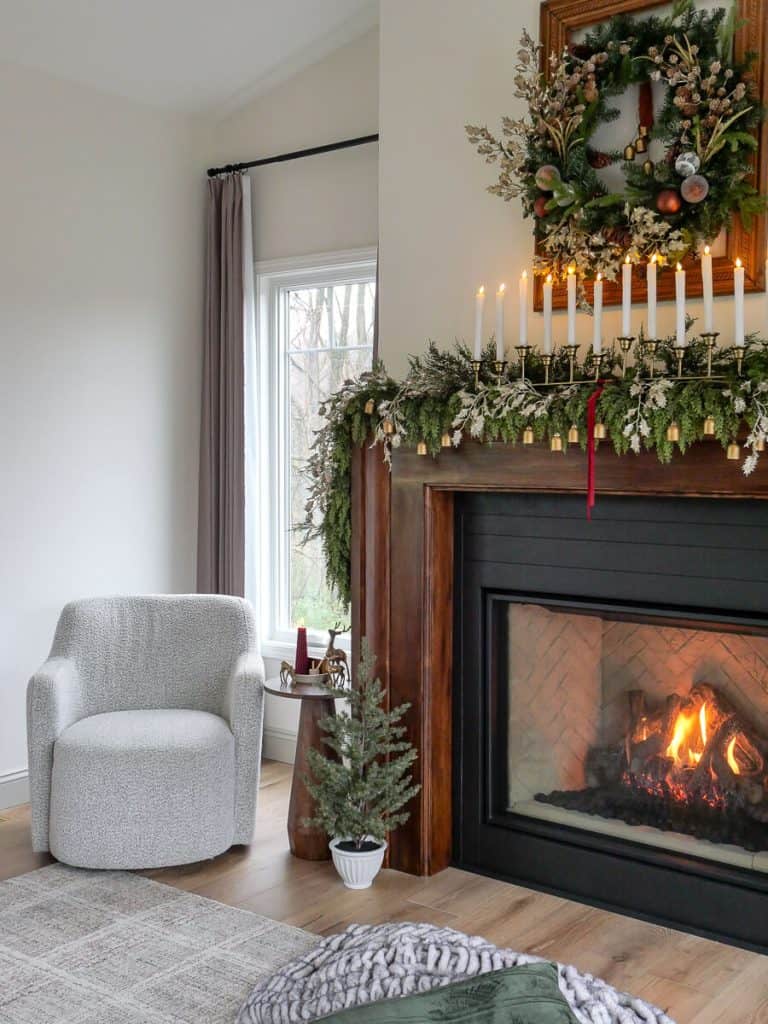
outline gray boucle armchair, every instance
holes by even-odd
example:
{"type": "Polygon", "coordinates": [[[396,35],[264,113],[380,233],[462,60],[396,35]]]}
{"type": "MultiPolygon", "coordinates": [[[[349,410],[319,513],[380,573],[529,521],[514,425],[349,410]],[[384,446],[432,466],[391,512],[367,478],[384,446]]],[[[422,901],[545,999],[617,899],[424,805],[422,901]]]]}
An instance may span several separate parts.
{"type": "Polygon", "coordinates": [[[134,869],[188,863],[216,856],[234,844],[249,844],[253,835],[263,724],[263,663],[257,651],[253,611],[246,601],[233,597],[192,595],[95,598],[69,603],[61,613],[49,658],[28,684],[27,701],[33,849],[51,852],[59,861],[87,868],[134,869]]]}

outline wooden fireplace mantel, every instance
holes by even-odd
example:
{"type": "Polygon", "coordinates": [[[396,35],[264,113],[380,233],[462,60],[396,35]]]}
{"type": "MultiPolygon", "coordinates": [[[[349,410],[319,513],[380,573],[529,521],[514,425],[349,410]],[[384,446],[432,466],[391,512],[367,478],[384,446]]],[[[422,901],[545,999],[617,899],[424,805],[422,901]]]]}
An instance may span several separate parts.
{"type": "MultiPolygon", "coordinates": [[[[526,447],[464,441],[459,448],[443,451],[437,459],[418,456],[412,448],[394,451],[391,474],[378,446],[355,449],[352,468],[352,606],[353,660],[358,662],[360,637],[367,636],[391,705],[411,702],[406,719],[410,737],[420,753],[414,772],[423,789],[411,804],[411,820],[391,837],[389,866],[414,874],[429,875],[444,869],[450,863],[452,840],[452,698],[454,541],[454,494],[463,491],[585,493],[586,455],[572,448],[565,455],[553,454],[543,443],[526,447]]],[[[701,442],[663,466],[653,452],[617,457],[608,444],[601,445],[596,458],[598,505],[601,495],[642,495],[768,499],[768,467],[760,464],[752,477],[743,476],[740,461],[729,461],[716,441],[701,442]]]]}

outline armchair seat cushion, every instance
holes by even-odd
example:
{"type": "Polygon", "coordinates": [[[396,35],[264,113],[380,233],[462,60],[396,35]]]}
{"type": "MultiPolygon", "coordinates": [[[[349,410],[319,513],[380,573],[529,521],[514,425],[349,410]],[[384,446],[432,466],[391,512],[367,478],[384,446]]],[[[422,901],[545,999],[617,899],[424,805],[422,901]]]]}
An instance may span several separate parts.
{"type": "Polygon", "coordinates": [[[87,868],[128,869],[189,863],[218,855],[232,845],[235,831],[234,812],[235,740],[226,720],[210,712],[182,709],[126,710],[90,715],[65,728],[54,744],[50,817],[50,851],[64,863],[87,868]]]}

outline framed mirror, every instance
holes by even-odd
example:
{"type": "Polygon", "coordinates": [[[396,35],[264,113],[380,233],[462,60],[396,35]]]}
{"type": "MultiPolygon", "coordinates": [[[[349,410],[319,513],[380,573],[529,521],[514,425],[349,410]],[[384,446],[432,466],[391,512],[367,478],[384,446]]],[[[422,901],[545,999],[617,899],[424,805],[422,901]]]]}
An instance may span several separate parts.
{"type": "MultiPolygon", "coordinates": [[[[552,53],[560,53],[568,46],[578,43],[579,35],[621,13],[642,17],[643,12],[670,6],[669,0],[590,0],[543,0],[540,13],[540,36],[545,74],[548,63],[545,58],[552,53]]],[[[766,290],[766,260],[768,243],[767,216],[763,214],[753,218],[748,231],[736,216],[731,227],[712,242],[713,266],[713,289],[715,295],[733,294],[733,263],[740,257],[745,268],[745,291],[753,292],[766,290]]],[[[764,105],[768,106],[768,73],[764,64],[768,56],[768,0],[736,0],[740,24],[734,40],[735,58],[740,61],[749,53],[755,55],[752,71],[756,94],[764,105]]],[[[761,124],[754,158],[752,181],[763,196],[768,190],[768,119],[761,124]]],[[[687,294],[691,297],[702,296],[702,279],[699,259],[690,255],[684,263],[687,274],[687,294]]],[[[659,300],[675,299],[674,273],[667,267],[658,277],[657,294],[659,300]]],[[[638,264],[634,275],[633,302],[643,303],[647,297],[644,265],[638,264]]],[[[637,125],[627,124],[627,102],[617,102],[620,112],[620,120],[610,127],[613,132],[632,139],[631,129],[637,125]]],[[[616,305],[621,304],[621,282],[605,281],[603,304],[616,305]]],[[[553,289],[553,307],[564,309],[567,303],[566,285],[557,283],[553,289]]],[[[537,276],[534,286],[534,309],[542,310],[542,278],[537,276]]],[[[699,7],[722,7],[728,5],[728,0],[696,0],[699,7]]],[[[628,91],[620,100],[631,102],[628,91]]],[[[591,297],[591,284],[587,283],[587,295],[591,297]]]]}

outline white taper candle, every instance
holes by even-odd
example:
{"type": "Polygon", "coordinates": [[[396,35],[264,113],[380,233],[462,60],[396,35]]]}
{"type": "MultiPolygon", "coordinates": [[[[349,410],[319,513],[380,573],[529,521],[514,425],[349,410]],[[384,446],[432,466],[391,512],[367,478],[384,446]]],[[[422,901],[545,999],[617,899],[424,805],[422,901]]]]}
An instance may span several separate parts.
{"type": "Polygon", "coordinates": [[[475,323],[474,346],[473,354],[475,360],[480,360],[482,356],[483,346],[483,316],[485,297],[485,290],[484,286],[480,286],[475,297],[475,323]]]}
{"type": "Polygon", "coordinates": [[[520,277],[519,284],[519,337],[518,344],[528,346],[528,278],[527,271],[523,270],[520,277]]]}
{"type": "Polygon", "coordinates": [[[552,302],[553,290],[552,275],[548,274],[543,285],[543,314],[544,318],[543,333],[543,352],[546,354],[552,354],[552,302]]]}
{"type": "Polygon", "coordinates": [[[649,340],[656,340],[657,334],[657,256],[654,252],[647,266],[647,336],[649,340]]]}
{"type": "Polygon", "coordinates": [[[686,272],[682,269],[682,265],[678,263],[675,275],[676,297],[676,346],[681,347],[685,347],[686,343],[686,332],[685,328],[686,318],[685,302],[686,300],[686,272]]]}
{"type": "Polygon", "coordinates": [[[574,346],[577,344],[576,337],[576,278],[575,266],[568,266],[567,277],[567,344],[574,346]]]}
{"type": "Polygon", "coordinates": [[[734,345],[738,347],[743,347],[745,343],[745,321],[744,298],[745,271],[741,259],[737,259],[734,268],[734,345]]]}
{"type": "Polygon", "coordinates": [[[603,300],[603,286],[602,275],[598,274],[594,285],[593,308],[593,352],[599,355],[602,351],[602,322],[603,300]]]}
{"type": "Polygon", "coordinates": [[[631,337],[631,316],[632,294],[632,265],[628,254],[622,267],[622,336],[627,337],[631,337]]]}
{"type": "Polygon", "coordinates": [[[496,329],[495,333],[496,349],[496,357],[498,361],[503,361],[505,357],[504,330],[504,305],[506,289],[506,285],[502,283],[496,291],[496,329]]]}
{"type": "Polygon", "coordinates": [[[706,244],[701,259],[701,268],[703,291],[703,328],[705,333],[712,333],[714,329],[713,322],[713,261],[710,246],[706,244]]]}

